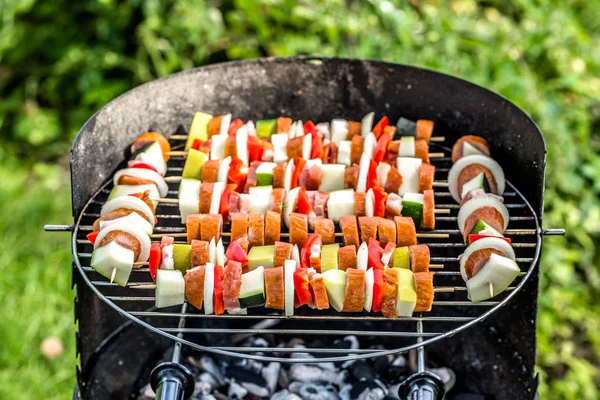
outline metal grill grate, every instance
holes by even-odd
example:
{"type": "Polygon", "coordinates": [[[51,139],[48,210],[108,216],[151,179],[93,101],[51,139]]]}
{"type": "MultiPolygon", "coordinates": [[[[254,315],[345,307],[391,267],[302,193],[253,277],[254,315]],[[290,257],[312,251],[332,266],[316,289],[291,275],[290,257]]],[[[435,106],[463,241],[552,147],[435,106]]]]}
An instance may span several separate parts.
{"type": "MultiPolygon", "coordinates": [[[[445,264],[443,269],[434,271],[435,300],[431,312],[392,320],[384,317],[357,313],[339,313],[327,310],[318,311],[305,308],[296,310],[297,315],[286,317],[282,313],[259,308],[248,310],[248,315],[205,315],[186,304],[159,310],[151,306],[154,301],[153,290],[130,288],[152,283],[147,267],[133,270],[128,287],[123,288],[109,282],[90,267],[92,246],[85,238],[112,188],[112,180],[104,185],[87,203],[74,228],[72,247],[76,265],[88,285],[104,302],[124,316],[159,334],[177,341],[176,351],[179,352],[182,344],[194,349],[224,355],[264,361],[302,363],[352,360],[405,352],[458,333],[479,322],[507,303],[524,284],[537,264],[541,248],[541,236],[545,233],[541,229],[534,211],[527,201],[513,185],[507,182],[507,192],[503,194],[510,215],[509,229],[504,234],[512,239],[518,263],[522,271],[511,287],[490,301],[474,303],[467,299],[466,287],[460,276],[457,257],[465,250],[461,235],[455,224],[459,206],[455,204],[446,188],[435,188],[436,208],[448,208],[450,215],[436,217],[436,230],[431,233],[447,233],[448,239],[427,238],[418,240],[431,248],[431,263],[445,264]],[[213,334],[224,335],[321,335],[325,337],[342,337],[348,335],[375,337],[393,337],[398,339],[398,347],[390,350],[366,349],[347,350],[325,346],[314,348],[257,347],[209,345],[200,337],[213,334]],[[321,355],[317,358],[288,358],[281,355],[298,352],[321,355]],[[250,327],[229,328],[218,322],[233,320],[242,325],[255,324],[250,327]],[[291,324],[292,328],[278,326],[291,324]]],[[[160,203],[156,211],[159,220],[154,232],[163,233],[183,229],[176,204],[160,203]]],[[[451,164],[450,157],[431,159],[436,168],[436,181],[445,181],[451,164]]],[[[178,176],[182,172],[184,160],[180,157],[171,157],[166,176],[178,176]]],[[[169,182],[168,197],[177,198],[177,182],[169,182]]],[[[449,153],[449,149],[441,144],[431,144],[436,147],[449,153]]],[[[174,141],[173,148],[182,142],[174,141]]],[[[180,239],[175,242],[185,243],[180,239]]]]}

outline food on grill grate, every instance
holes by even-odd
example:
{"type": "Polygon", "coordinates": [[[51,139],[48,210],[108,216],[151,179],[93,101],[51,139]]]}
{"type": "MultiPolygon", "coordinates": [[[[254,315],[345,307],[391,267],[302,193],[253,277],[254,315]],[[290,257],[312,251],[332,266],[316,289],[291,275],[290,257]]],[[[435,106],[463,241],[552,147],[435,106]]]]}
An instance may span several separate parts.
{"type": "Polygon", "coordinates": [[[488,142],[484,139],[480,137],[472,135],[465,135],[457,140],[452,149],[452,163],[457,161],[464,156],[467,156],[477,154],[484,155],[490,157],[490,151],[488,142]]]}
{"type": "MultiPolygon", "coordinates": [[[[283,266],[283,262],[286,261],[280,258],[276,260],[277,254],[278,246],[276,243],[275,245],[257,246],[252,247],[248,253],[248,270],[252,271],[253,270],[260,266],[267,268],[271,268],[281,266],[283,266]]],[[[280,249],[287,246],[279,245],[280,249]]]]}
{"type": "Polygon", "coordinates": [[[417,299],[417,295],[415,279],[413,272],[408,269],[400,268],[402,269],[398,269],[398,283],[396,297],[396,312],[399,317],[411,317],[416,306],[417,299]]]}
{"type": "Polygon", "coordinates": [[[396,268],[409,269],[411,268],[411,258],[408,246],[404,246],[400,247],[396,247],[393,252],[392,257],[392,267],[396,268]]]}
{"type": "Polygon", "coordinates": [[[477,302],[486,300],[505,290],[514,280],[518,276],[520,269],[513,259],[492,253],[487,261],[475,275],[466,282],[468,292],[468,296],[471,301],[477,302]]]}
{"type": "Polygon", "coordinates": [[[505,179],[503,170],[498,163],[489,157],[481,155],[472,155],[463,157],[453,164],[448,176],[449,189],[455,201],[460,203],[462,198],[472,189],[479,189],[487,187],[491,193],[498,195],[502,195],[505,188],[505,179]],[[487,186],[477,183],[485,181],[487,186]],[[475,180],[472,184],[470,180],[475,180]],[[466,187],[467,191],[462,190],[466,187]]]}
{"type": "Polygon", "coordinates": [[[94,250],[90,265],[103,276],[112,280],[121,286],[126,286],[135,260],[134,251],[121,245],[114,240],[101,247],[94,250]]]}
{"type": "Polygon", "coordinates": [[[396,268],[389,268],[384,271],[383,277],[384,285],[383,299],[382,306],[382,312],[385,317],[391,318],[395,318],[398,316],[397,307],[397,295],[400,272],[400,270],[396,268]]]}
{"type": "Polygon", "coordinates": [[[155,297],[156,297],[155,302],[157,308],[168,307],[184,303],[185,296],[185,280],[180,270],[158,270],[157,275],[157,287],[155,297]]]}
{"type": "Polygon", "coordinates": [[[343,308],[345,294],[347,282],[347,272],[336,269],[331,269],[321,274],[323,278],[324,285],[326,289],[327,296],[329,303],[336,311],[341,312],[343,308]]]}
{"type": "Polygon", "coordinates": [[[481,232],[493,236],[500,235],[506,230],[509,220],[509,213],[504,203],[493,196],[482,193],[461,205],[457,218],[458,227],[468,245],[468,234],[477,234],[481,232]]]}
{"type": "Polygon", "coordinates": [[[201,265],[188,270],[184,276],[185,284],[185,299],[191,304],[198,309],[202,309],[204,297],[204,289],[206,269],[205,263],[201,265]]]}
{"type": "Polygon", "coordinates": [[[155,171],[149,169],[136,167],[132,168],[128,168],[122,169],[116,172],[113,179],[114,185],[138,185],[155,184],[161,197],[167,196],[168,190],[168,186],[163,177],[155,171]]]}
{"type": "Polygon", "coordinates": [[[467,247],[460,260],[460,270],[462,278],[466,282],[476,274],[490,256],[492,254],[502,255],[513,260],[516,258],[514,251],[510,244],[500,238],[492,237],[487,237],[476,241],[468,247],[467,247]]]}
{"type": "Polygon", "coordinates": [[[347,279],[343,301],[342,311],[347,312],[359,312],[363,310],[365,299],[365,271],[353,268],[349,268],[345,270],[347,276],[347,279]]]}
{"type": "Polygon", "coordinates": [[[265,307],[281,310],[284,310],[285,306],[284,281],[284,267],[277,267],[275,268],[266,268],[264,271],[264,284],[266,296],[265,307]]]}

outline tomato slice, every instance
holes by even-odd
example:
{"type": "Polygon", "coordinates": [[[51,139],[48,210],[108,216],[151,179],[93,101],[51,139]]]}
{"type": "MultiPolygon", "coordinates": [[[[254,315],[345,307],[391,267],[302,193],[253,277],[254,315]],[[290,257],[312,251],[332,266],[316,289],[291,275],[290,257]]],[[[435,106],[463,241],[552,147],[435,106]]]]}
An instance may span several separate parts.
{"type": "Polygon", "coordinates": [[[224,312],[223,285],[224,267],[220,265],[214,265],[214,279],[213,302],[213,306],[215,315],[222,315],[224,312]]]}
{"type": "Polygon", "coordinates": [[[386,209],[386,203],[388,195],[378,184],[372,188],[374,196],[374,216],[379,217],[384,217],[386,209]]]}
{"type": "Polygon", "coordinates": [[[156,276],[162,260],[162,252],[161,247],[159,243],[153,243],[150,248],[149,263],[149,272],[154,282],[156,282],[156,276]]]}
{"type": "Polygon", "coordinates": [[[306,188],[301,187],[298,194],[297,205],[296,212],[303,214],[308,215],[312,208],[308,195],[305,189],[306,188]]]}
{"type": "Polygon", "coordinates": [[[295,160],[295,164],[294,171],[292,175],[292,188],[298,187],[299,185],[299,178],[302,170],[306,164],[306,160],[298,156],[295,160]]]}
{"type": "Polygon", "coordinates": [[[383,133],[385,128],[389,125],[389,118],[385,115],[375,126],[372,131],[377,138],[379,138],[382,134],[383,133]]]}
{"type": "Polygon", "coordinates": [[[238,240],[235,240],[230,242],[226,252],[226,256],[227,260],[232,260],[241,263],[245,267],[248,263],[248,257],[246,252],[238,240]]]}
{"type": "MultiPolygon", "coordinates": [[[[497,236],[493,236],[487,235],[473,234],[469,234],[468,236],[469,240],[469,244],[473,244],[475,241],[488,237],[495,237],[497,236]]],[[[511,244],[512,240],[510,238],[502,237],[497,237],[497,238],[501,239],[505,241],[509,244],[511,244]]]]}
{"type": "Polygon", "coordinates": [[[383,133],[379,138],[374,154],[373,158],[376,162],[380,162],[384,160],[388,147],[389,143],[390,143],[392,138],[390,134],[386,133],[383,133]]]}
{"type": "Polygon", "coordinates": [[[96,240],[99,233],[99,231],[97,232],[91,232],[85,236],[90,241],[92,245],[95,245],[96,240]]]}
{"type": "Polygon", "coordinates": [[[146,163],[138,162],[136,162],[129,167],[133,168],[146,169],[151,170],[157,173],[158,173],[158,170],[153,166],[146,163]]]}
{"type": "Polygon", "coordinates": [[[383,270],[385,267],[381,260],[383,254],[383,250],[380,246],[379,241],[373,238],[369,238],[368,247],[368,267],[371,268],[379,269],[383,270]]]}
{"type": "Polygon", "coordinates": [[[244,124],[244,122],[240,119],[238,118],[231,122],[231,123],[228,129],[228,135],[231,136],[235,136],[237,132],[237,130],[241,128],[244,124]]]}
{"type": "Polygon", "coordinates": [[[301,307],[301,306],[312,302],[312,295],[310,289],[308,274],[306,268],[297,268],[294,273],[293,277],[294,281],[295,297],[295,308],[301,307]]]}
{"type": "Polygon", "coordinates": [[[301,250],[301,268],[307,268],[311,267],[310,256],[313,245],[321,245],[322,241],[321,239],[321,235],[317,234],[312,234],[308,236],[308,237],[303,246],[301,250]]]}
{"type": "Polygon", "coordinates": [[[308,120],[303,126],[305,136],[307,134],[311,134],[313,137],[313,141],[317,133],[315,124],[310,120],[308,120]]]}
{"type": "Polygon", "coordinates": [[[382,269],[376,269],[373,271],[374,275],[373,297],[372,308],[371,306],[373,312],[380,312],[381,310],[384,297],[385,285],[383,278],[384,270],[382,269]]]}

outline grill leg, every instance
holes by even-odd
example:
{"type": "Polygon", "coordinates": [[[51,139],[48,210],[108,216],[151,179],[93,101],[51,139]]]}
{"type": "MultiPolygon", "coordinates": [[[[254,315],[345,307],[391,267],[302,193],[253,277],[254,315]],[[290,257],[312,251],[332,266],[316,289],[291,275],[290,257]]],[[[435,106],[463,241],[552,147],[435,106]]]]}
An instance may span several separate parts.
{"type": "MultiPolygon", "coordinates": [[[[401,400],[443,400],[445,396],[445,385],[442,379],[433,373],[426,371],[425,350],[422,346],[417,348],[417,367],[418,371],[401,383],[398,392],[398,394],[401,400]]],[[[420,320],[418,326],[418,330],[422,333],[422,326],[420,320]]]]}
{"type": "Polygon", "coordinates": [[[156,400],[185,400],[190,398],[194,390],[194,378],[190,371],[185,367],[178,363],[172,362],[164,362],[155,367],[150,376],[150,383],[152,388],[156,394],[156,400]]]}

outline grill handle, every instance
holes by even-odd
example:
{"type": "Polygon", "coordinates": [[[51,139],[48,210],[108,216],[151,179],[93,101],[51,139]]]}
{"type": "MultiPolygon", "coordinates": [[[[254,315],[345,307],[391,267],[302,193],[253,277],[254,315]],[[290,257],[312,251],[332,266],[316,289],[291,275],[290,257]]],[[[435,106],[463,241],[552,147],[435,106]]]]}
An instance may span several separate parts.
{"type": "Polygon", "coordinates": [[[194,391],[194,380],[193,376],[189,370],[181,364],[173,362],[164,362],[155,367],[151,373],[150,378],[150,383],[152,388],[156,394],[156,400],[186,400],[190,398],[194,391]]]}
{"type": "Polygon", "coordinates": [[[426,371],[422,371],[414,374],[401,383],[398,390],[398,394],[401,400],[443,400],[445,395],[445,386],[443,380],[435,374],[426,371]]]}

